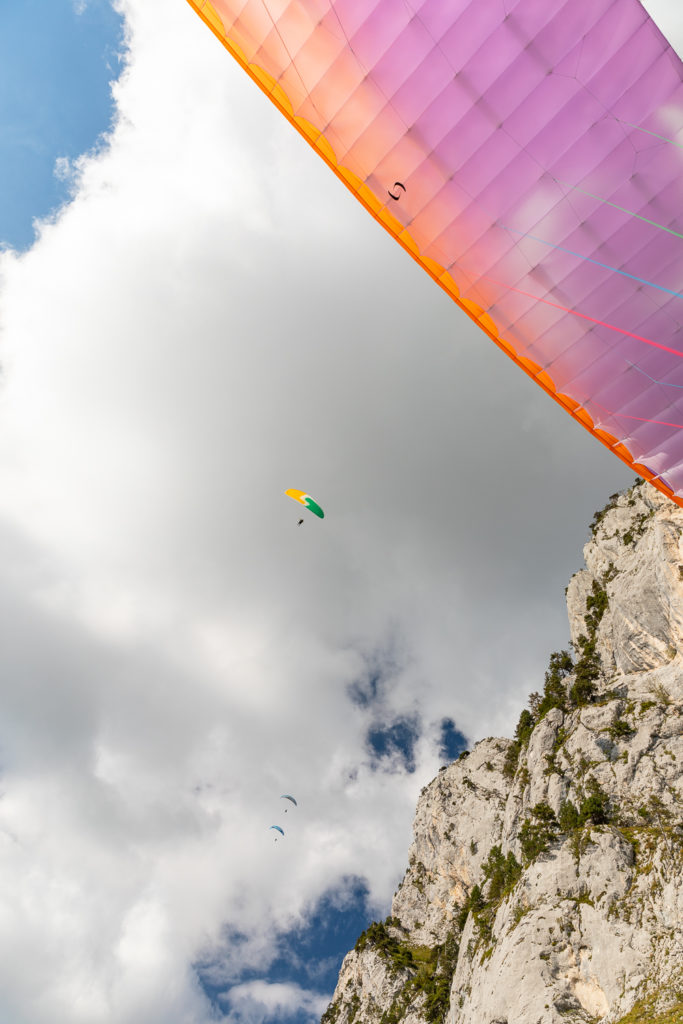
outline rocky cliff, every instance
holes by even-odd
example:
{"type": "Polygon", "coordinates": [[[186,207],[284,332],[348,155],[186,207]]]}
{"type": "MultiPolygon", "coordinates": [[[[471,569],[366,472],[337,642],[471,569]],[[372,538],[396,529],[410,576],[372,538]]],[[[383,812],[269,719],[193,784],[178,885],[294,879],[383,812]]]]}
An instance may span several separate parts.
{"type": "Polygon", "coordinates": [[[586,568],[577,573],[566,588],[572,650],[552,653],[542,692],[532,694],[512,739],[485,739],[442,771],[420,794],[407,870],[386,921],[371,925],[346,957],[323,1024],[613,1024],[683,1024],[683,511],[642,482],[595,515],[584,553],[586,568]]]}

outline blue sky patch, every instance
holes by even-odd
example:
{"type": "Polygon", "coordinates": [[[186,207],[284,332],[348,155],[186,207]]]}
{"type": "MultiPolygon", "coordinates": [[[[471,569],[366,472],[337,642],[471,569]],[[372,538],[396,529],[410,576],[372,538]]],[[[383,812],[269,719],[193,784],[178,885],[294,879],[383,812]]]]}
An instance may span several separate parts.
{"type": "MultiPolygon", "coordinates": [[[[222,1014],[228,1011],[230,989],[258,978],[269,983],[291,983],[331,1000],[343,958],[353,947],[360,934],[375,918],[368,905],[368,889],[363,879],[353,877],[345,880],[339,888],[324,895],[302,925],[278,936],[275,958],[269,964],[245,970],[239,976],[220,982],[221,964],[208,963],[196,967],[201,986],[216,1010],[222,1014]]],[[[315,1018],[304,1012],[286,1017],[287,1024],[310,1024],[315,1018]]],[[[228,945],[238,946],[246,938],[235,933],[228,938],[228,945]]]]}
{"type": "Polygon", "coordinates": [[[110,83],[120,75],[119,55],[123,39],[123,20],[112,8],[108,0],[89,0],[78,14],[74,0],[21,0],[21,4],[3,4],[0,37],[0,245],[23,249],[34,243],[33,219],[46,217],[68,198],[68,183],[54,175],[57,158],[74,159],[95,146],[99,136],[110,128],[113,111],[110,83]]]}
{"type": "Polygon", "coordinates": [[[393,762],[397,759],[403,768],[410,773],[415,772],[415,745],[420,735],[420,728],[419,719],[415,716],[411,717],[403,716],[388,724],[376,724],[369,729],[366,739],[367,745],[373,757],[373,762],[378,768],[383,760],[388,759],[393,762]]]}
{"type": "Polygon", "coordinates": [[[449,761],[455,760],[461,752],[467,749],[468,743],[467,739],[456,727],[454,721],[450,718],[444,718],[441,722],[441,732],[440,753],[443,758],[449,761]]]}
{"type": "Polygon", "coordinates": [[[366,708],[379,699],[382,679],[382,674],[378,671],[371,671],[366,678],[356,681],[349,686],[348,691],[351,701],[359,707],[366,708]]]}

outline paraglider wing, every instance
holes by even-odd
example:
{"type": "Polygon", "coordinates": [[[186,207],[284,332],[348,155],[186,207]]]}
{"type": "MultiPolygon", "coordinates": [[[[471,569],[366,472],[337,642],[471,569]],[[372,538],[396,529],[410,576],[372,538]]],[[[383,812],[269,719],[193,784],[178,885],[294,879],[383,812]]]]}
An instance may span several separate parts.
{"type": "MultiPolygon", "coordinates": [[[[286,800],[291,801],[291,802],[294,806],[298,806],[296,799],[292,796],[291,795],[283,794],[280,798],[286,800]]],[[[287,813],[287,808],[285,808],[285,813],[287,813]]]]}
{"type": "Polygon", "coordinates": [[[285,835],[284,831],[280,826],[276,825],[272,825],[269,830],[275,830],[281,834],[283,836],[285,835]]]}
{"type": "Polygon", "coordinates": [[[314,499],[305,492],[295,489],[287,489],[285,494],[308,509],[320,518],[324,518],[324,513],[322,509],[314,499]]]}
{"type": "Polygon", "coordinates": [[[638,0],[574,0],[570,3],[487,0],[265,0],[188,0],[228,50],[366,208],[499,347],[574,418],[633,469],[683,506],[683,73],[680,61],[638,0]]]}

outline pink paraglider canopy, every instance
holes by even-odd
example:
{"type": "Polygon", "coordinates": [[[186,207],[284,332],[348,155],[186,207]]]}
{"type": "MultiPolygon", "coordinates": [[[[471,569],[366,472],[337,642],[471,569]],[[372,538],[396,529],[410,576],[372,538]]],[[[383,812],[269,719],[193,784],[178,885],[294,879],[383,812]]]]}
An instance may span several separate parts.
{"type": "Polygon", "coordinates": [[[683,495],[683,65],[637,0],[256,0],[189,0],[231,53],[374,216],[511,358],[620,458],[682,505],[683,495]]]}

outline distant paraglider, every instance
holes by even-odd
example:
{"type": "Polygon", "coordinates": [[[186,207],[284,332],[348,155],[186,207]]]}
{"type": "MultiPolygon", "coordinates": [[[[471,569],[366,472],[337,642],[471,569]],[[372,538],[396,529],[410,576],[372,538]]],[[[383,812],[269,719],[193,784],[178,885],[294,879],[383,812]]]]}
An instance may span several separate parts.
{"type": "MultiPolygon", "coordinates": [[[[324,512],[320,505],[307,493],[297,489],[287,489],[285,494],[308,509],[319,518],[324,518],[324,512]]],[[[298,525],[303,524],[303,519],[299,519],[298,525]]]]}
{"type": "MultiPolygon", "coordinates": [[[[289,801],[294,807],[298,807],[298,803],[295,797],[289,794],[282,794],[280,798],[282,800],[289,801]]],[[[271,825],[269,830],[274,830],[283,837],[286,835],[282,827],[278,825],[271,825]]],[[[286,806],[284,810],[286,814],[288,809],[286,806]]],[[[278,842],[278,837],[276,836],[274,841],[278,842]]]]}

